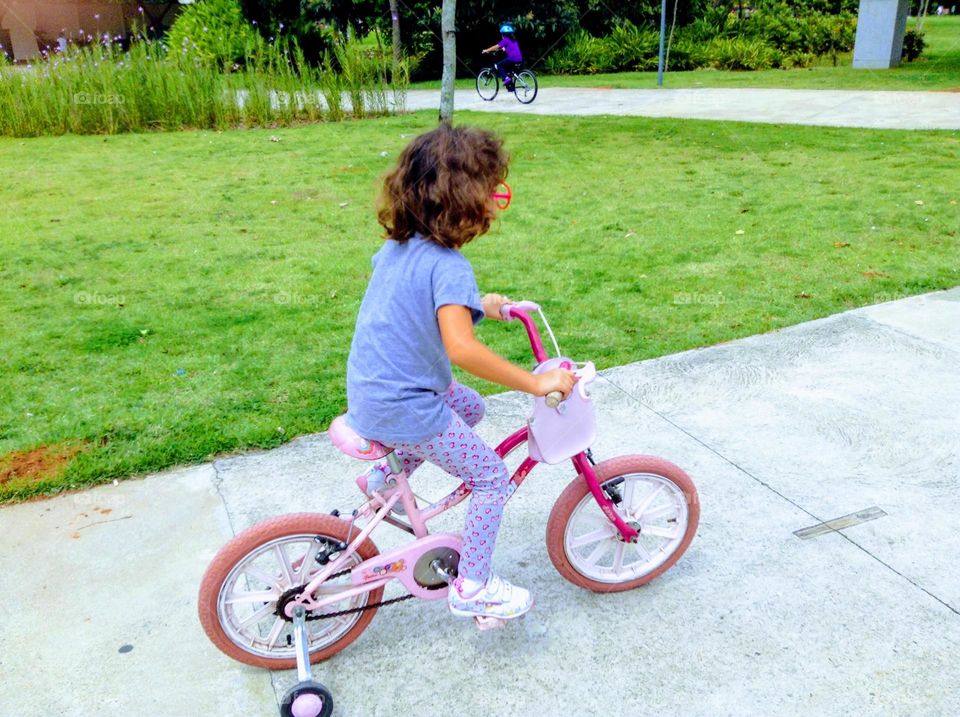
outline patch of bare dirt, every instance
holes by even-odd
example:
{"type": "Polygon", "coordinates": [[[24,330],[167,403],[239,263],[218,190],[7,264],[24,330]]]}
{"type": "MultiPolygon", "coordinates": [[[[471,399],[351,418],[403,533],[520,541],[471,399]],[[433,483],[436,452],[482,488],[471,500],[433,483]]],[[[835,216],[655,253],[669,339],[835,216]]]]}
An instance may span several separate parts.
{"type": "Polygon", "coordinates": [[[31,450],[11,452],[0,458],[0,485],[5,485],[13,481],[28,483],[38,483],[44,480],[55,477],[63,471],[77,453],[83,449],[82,444],[56,444],[40,446],[31,450]]]}

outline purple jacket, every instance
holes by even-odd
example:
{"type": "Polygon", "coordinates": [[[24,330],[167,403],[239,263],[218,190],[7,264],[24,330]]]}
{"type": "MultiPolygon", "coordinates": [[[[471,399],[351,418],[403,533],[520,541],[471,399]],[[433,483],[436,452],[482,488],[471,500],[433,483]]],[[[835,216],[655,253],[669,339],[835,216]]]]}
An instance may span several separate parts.
{"type": "Polygon", "coordinates": [[[511,62],[519,63],[522,62],[522,54],[517,42],[507,37],[502,37],[501,41],[497,45],[504,49],[506,54],[506,59],[511,62]]]}

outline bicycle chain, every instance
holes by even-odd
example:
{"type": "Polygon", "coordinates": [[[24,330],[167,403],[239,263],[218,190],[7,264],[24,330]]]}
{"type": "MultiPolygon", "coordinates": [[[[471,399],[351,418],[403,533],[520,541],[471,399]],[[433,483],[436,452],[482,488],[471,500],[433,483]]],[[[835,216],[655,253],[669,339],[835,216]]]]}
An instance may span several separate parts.
{"type": "MultiPolygon", "coordinates": [[[[384,601],[355,608],[346,609],[330,613],[325,613],[317,615],[308,612],[305,617],[305,621],[311,621],[339,617],[344,615],[353,614],[407,600],[416,597],[412,594],[408,594],[399,597],[384,601]]],[[[347,569],[329,576],[328,580],[343,576],[351,573],[351,569],[347,569]]]]}

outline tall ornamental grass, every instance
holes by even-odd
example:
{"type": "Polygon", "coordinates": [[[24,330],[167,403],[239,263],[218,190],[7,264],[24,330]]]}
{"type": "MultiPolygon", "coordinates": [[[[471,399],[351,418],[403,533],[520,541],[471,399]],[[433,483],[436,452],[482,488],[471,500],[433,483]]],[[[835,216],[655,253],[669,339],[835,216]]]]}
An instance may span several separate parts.
{"type": "Polygon", "coordinates": [[[343,39],[320,66],[307,62],[296,43],[281,41],[270,44],[259,42],[248,46],[245,59],[225,70],[216,64],[204,62],[181,47],[168,50],[163,44],[144,40],[134,42],[127,52],[112,44],[70,48],[67,52],[28,66],[13,66],[0,59],[0,135],[19,137],[66,134],[109,134],[142,130],[219,129],[235,126],[286,125],[298,121],[341,120],[347,112],[356,117],[386,114],[403,108],[410,73],[403,67],[394,73],[389,49],[360,47],[358,42],[343,39]]]}

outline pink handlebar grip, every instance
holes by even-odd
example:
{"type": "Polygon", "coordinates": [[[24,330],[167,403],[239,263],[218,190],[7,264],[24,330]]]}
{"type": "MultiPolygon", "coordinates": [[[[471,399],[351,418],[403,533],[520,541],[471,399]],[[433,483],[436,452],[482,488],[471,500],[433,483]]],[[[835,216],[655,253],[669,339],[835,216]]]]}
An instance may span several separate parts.
{"type": "Polygon", "coordinates": [[[525,312],[540,311],[540,306],[534,302],[528,301],[520,301],[509,304],[504,304],[501,308],[501,316],[506,321],[510,321],[516,318],[512,311],[514,309],[525,312]]]}

